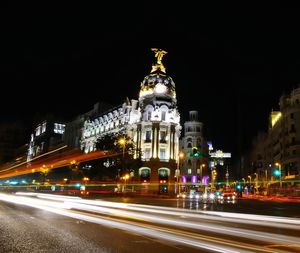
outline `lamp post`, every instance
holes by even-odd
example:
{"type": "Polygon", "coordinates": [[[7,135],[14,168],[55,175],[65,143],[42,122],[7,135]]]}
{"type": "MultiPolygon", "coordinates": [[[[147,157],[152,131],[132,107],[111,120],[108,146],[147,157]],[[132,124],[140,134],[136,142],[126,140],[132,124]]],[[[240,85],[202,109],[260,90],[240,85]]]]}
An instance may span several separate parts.
{"type": "Polygon", "coordinates": [[[277,166],[279,170],[279,175],[280,189],[282,188],[281,172],[281,164],[277,162],[276,161],[275,166],[277,166]]]}
{"type": "Polygon", "coordinates": [[[243,184],[244,187],[245,185],[245,180],[246,182],[245,178],[242,178],[243,184]]]}
{"type": "Polygon", "coordinates": [[[258,174],[256,173],[254,173],[255,177],[255,189],[256,187],[255,193],[258,193],[258,174]]]}
{"type": "Polygon", "coordinates": [[[121,140],[120,138],[118,142],[122,147],[122,171],[124,171],[124,164],[125,150],[126,141],[125,138],[121,138],[121,140]]]}
{"type": "Polygon", "coordinates": [[[124,188],[123,192],[125,190],[126,193],[126,182],[129,178],[130,177],[129,174],[127,174],[123,177],[124,181],[124,188]]]}
{"type": "Polygon", "coordinates": [[[201,164],[200,167],[200,180],[202,185],[202,178],[203,172],[203,168],[205,168],[205,164],[201,164]]]}
{"type": "Polygon", "coordinates": [[[246,176],[249,178],[249,192],[252,193],[251,188],[251,176],[250,175],[246,176]]]}
{"type": "Polygon", "coordinates": [[[248,175],[250,187],[251,187],[251,177],[252,176],[248,175]]]}
{"type": "Polygon", "coordinates": [[[212,168],[211,173],[211,179],[212,177],[211,184],[211,190],[214,190],[215,188],[215,182],[217,177],[217,173],[216,168],[212,168]]]}

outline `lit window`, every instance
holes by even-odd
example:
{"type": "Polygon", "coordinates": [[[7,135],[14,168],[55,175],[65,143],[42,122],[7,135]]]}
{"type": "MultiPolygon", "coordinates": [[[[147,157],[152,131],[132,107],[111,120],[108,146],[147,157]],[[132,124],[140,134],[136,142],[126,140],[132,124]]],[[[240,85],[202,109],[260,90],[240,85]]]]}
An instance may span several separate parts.
{"type": "Polygon", "coordinates": [[[160,159],[165,159],[166,155],[166,150],[164,149],[160,149],[160,159]]]}
{"type": "Polygon", "coordinates": [[[151,130],[146,130],[146,140],[144,141],[149,142],[151,141],[151,130]]]}
{"type": "Polygon", "coordinates": [[[38,136],[41,134],[41,126],[40,125],[36,128],[35,133],[35,135],[38,136]]]}
{"type": "Polygon", "coordinates": [[[150,148],[146,148],[145,151],[145,159],[150,159],[151,151],[151,149],[150,148]]]}
{"type": "Polygon", "coordinates": [[[188,169],[188,174],[191,174],[192,172],[192,170],[190,169],[188,169]]]}
{"type": "Polygon", "coordinates": [[[54,123],[54,133],[61,134],[63,134],[65,130],[65,124],[54,123]]]}
{"type": "Polygon", "coordinates": [[[166,120],[166,112],[164,111],[162,111],[162,117],[161,115],[162,121],[164,121],[166,120]]]}
{"type": "Polygon", "coordinates": [[[43,134],[46,130],[46,122],[43,122],[42,127],[42,132],[43,134]]]}
{"type": "Polygon", "coordinates": [[[160,131],[160,141],[162,142],[166,142],[166,132],[164,131],[160,131]]]}

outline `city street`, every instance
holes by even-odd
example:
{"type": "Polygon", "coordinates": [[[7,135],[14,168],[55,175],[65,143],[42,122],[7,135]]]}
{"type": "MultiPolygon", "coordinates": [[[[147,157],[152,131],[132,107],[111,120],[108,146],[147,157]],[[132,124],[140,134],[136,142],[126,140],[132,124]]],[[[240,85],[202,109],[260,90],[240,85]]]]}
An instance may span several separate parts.
{"type": "MultiPolygon", "coordinates": [[[[5,195],[0,193],[0,213],[1,217],[0,230],[0,252],[133,252],[187,252],[300,252],[299,236],[300,219],[275,216],[252,215],[248,214],[228,212],[214,212],[211,207],[206,210],[190,208],[167,207],[119,202],[112,202],[100,200],[89,200],[76,197],[58,196],[34,193],[5,195]]],[[[172,203],[176,204],[184,200],[165,199],[163,203],[172,203]]],[[[122,201],[130,202],[129,198],[122,201]]]]}

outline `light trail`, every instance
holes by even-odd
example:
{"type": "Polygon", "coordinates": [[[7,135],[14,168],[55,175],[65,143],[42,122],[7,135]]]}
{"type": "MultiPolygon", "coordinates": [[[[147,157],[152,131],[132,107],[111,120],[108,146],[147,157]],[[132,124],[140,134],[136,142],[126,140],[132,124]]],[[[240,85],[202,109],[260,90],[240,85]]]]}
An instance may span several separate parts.
{"type": "Polygon", "coordinates": [[[61,215],[94,223],[110,227],[112,227],[142,235],[167,240],[174,242],[179,243],[198,248],[205,249],[216,252],[232,253],[236,253],[241,252],[236,250],[229,247],[223,246],[217,246],[212,243],[207,243],[196,240],[170,234],[165,232],[155,231],[151,229],[134,225],[127,224],[123,222],[118,222],[111,220],[106,219],[74,212],[71,212],[67,210],[61,210],[56,208],[50,207],[42,203],[38,203],[38,201],[25,197],[18,197],[0,194],[0,199],[10,203],[23,205],[35,208],[44,210],[61,215]]]}
{"type": "Polygon", "coordinates": [[[20,167],[22,165],[31,163],[31,162],[36,160],[44,156],[54,153],[67,147],[67,145],[65,145],[61,147],[51,151],[45,153],[35,157],[28,162],[29,161],[20,162],[22,163],[17,164],[5,169],[1,169],[0,171],[1,173],[7,171],[14,169],[12,168],[20,167]]]}
{"type": "MultiPolygon", "coordinates": [[[[210,232],[225,236],[231,235],[236,238],[244,238],[244,241],[251,240],[269,244],[279,244],[286,247],[300,248],[299,238],[291,236],[250,230],[205,223],[205,219],[209,218],[224,221],[224,218],[215,215],[227,216],[222,212],[212,212],[213,216],[208,212],[204,212],[207,214],[196,213],[192,210],[180,210],[172,208],[111,202],[96,200],[86,200],[75,197],[57,195],[34,193],[20,193],[16,195],[10,195],[4,198],[2,193],[0,199],[7,201],[8,200],[16,203],[28,205],[37,208],[41,208],[53,212],[59,208],[58,215],[62,209],[75,209],[71,216],[64,213],[63,215],[74,218],[74,213],[84,211],[91,212],[94,214],[79,214],[100,219],[99,217],[94,217],[96,213],[116,217],[113,219],[129,219],[134,221],[114,220],[114,222],[140,227],[147,228],[147,233],[143,230],[144,235],[153,236],[157,237],[157,230],[169,235],[164,235],[163,239],[184,243],[194,247],[198,247],[200,239],[202,248],[212,247],[211,242],[214,245],[218,244],[227,245],[222,251],[212,250],[219,252],[229,252],[234,248],[243,248],[243,251],[253,249],[253,245],[221,239],[220,236],[216,237],[197,234],[197,235],[181,230],[178,233],[178,229],[189,229],[210,232]],[[168,226],[168,228],[150,226],[148,223],[153,223],[161,225],[168,226]],[[160,215],[166,215],[177,216],[174,218],[164,217],[160,215]],[[186,220],[186,217],[196,219],[192,221],[186,220]],[[205,240],[209,245],[202,245],[205,240]],[[169,229],[173,225],[176,229],[169,229]],[[148,233],[150,228],[152,233],[148,233]],[[39,198],[32,198],[32,196],[37,197],[39,198]],[[198,240],[197,244],[194,240],[198,240]]],[[[292,227],[289,222],[293,221],[297,223],[300,219],[290,219],[286,225],[284,217],[274,217],[258,215],[242,215],[238,214],[239,219],[234,219],[233,213],[227,213],[233,223],[238,223],[245,216],[252,219],[261,218],[258,220],[268,219],[274,222],[273,218],[283,227],[292,227]]],[[[260,246],[255,246],[257,251],[266,252],[275,252],[260,246]]],[[[107,220],[112,218],[102,217],[101,220],[107,220]]],[[[298,225],[291,228],[300,230],[298,225]]],[[[108,225],[108,223],[101,223],[95,222],[99,224],[108,225]]],[[[262,222],[257,222],[260,227],[262,222]]],[[[128,231],[135,231],[131,229],[127,228],[128,231]]],[[[252,224],[252,222],[248,223],[246,219],[246,224],[252,224]]],[[[84,218],[79,218],[88,221],[84,218]]]]}
{"type": "MultiPolygon", "coordinates": [[[[77,198],[73,202],[91,205],[104,206],[114,208],[119,208],[126,209],[151,213],[163,214],[175,216],[184,215],[184,217],[194,218],[199,219],[199,218],[203,219],[217,221],[215,220],[231,222],[237,223],[235,222],[251,225],[256,225],[276,228],[289,229],[300,230],[300,219],[294,218],[282,217],[278,217],[262,215],[247,214],[224,212],[205,211],[193,210],[179,209],[167,207],[161,207],[149,205],[132,204],[126,203],[113,202],[98,200],[86,200],[76,197],[70,197],[73,198],[77,198]]],[[[68,196],[61,197],[63,196],[48,194],[42,194],[38,193],[36,197],[42,198],[46,198],[54,200],[63,200],[63,198],[71,198],[68,196]]]]}
{"type": "MultiPolygon", "coordinates": [[[[204,224],[197,221],[190,222],[185,220],[158,217],[151,215],[142,214],[135,212],[130,211],[126,211],[104,207],[98,207],[100,206],[82,204],[66,201],[67,206],[81,210],[92,212],[96,212],[104,214],[108,214],[116,216],[122,216],[133,219],[141,219],[145,221],[152,222],[160,224],[168,225],[172,225],[178,227],[195,229],[204,231],[209,232],[213,232],[226,235],[230,234],[236,236],[254,240],[265,241],[275,243],[290,244],[294,244],[299,238],[289,236],[277,235],[274,238],[274,234],[256,231],[253,235],[253,230],[240,229],[234,228],[230,228],[223,226],[219,225],[217,226],[209,224],[204,224]]],[[[296,243],[299,248],[300,244],[296,243]]]]}

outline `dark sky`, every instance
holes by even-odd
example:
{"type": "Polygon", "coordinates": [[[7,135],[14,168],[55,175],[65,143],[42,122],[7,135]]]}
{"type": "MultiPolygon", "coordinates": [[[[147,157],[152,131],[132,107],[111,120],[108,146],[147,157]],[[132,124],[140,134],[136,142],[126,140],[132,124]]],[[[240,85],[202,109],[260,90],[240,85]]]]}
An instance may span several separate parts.
{"type": "Polygon", "coordinates": [[[238,155],[239,147],[243,153],[249,146],[252,137],[259,131],[267,129],[267,120],[269,111],[278,109],[278,99],[283,92],[288,92],[300,82],[300,28],[299,9],[285,6],[275,1],[266,6],[231,3],[220,4],[216,2],[197,6],[187,1],[180,4],[172,2],[163,5],[159,2],[135,3],[125,1],[121,4],[112,1],[109,7],[99,1],[98,5],[87,4],[77,5],[29,5],[3,4],[0,12],[1,30],[0,64],[1,92],[1,121],[18,120],[30,127],[34,117],[50,112],[69,118],[90,110],[95,102],[103,101],[116,105],[121,103],[126,97],[137,99],[140,83],[149,72],[154,59],[150,47],[159,47],[169,52],[163,60],[168,72],[175,82],[177,91],[178,105],[182,120],[187,118],[189,110],[199,110],[200,120],[204,123],[206,139],[212,140],[215,147],[238,155]]]}

